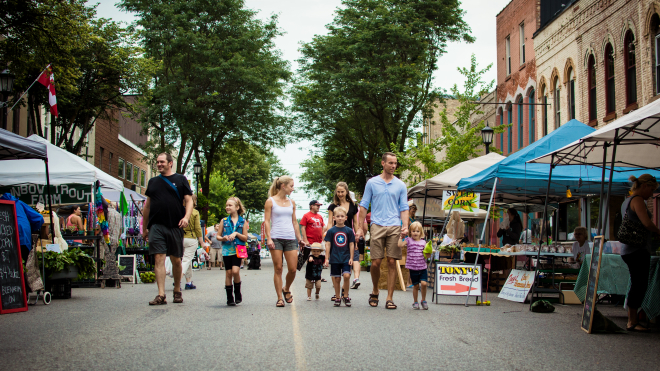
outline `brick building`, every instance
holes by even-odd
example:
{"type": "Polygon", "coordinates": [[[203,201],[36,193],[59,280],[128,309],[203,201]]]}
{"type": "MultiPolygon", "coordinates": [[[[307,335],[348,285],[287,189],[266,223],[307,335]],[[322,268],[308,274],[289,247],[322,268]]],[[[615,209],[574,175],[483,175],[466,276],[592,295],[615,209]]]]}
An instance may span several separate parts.
{"type": "Polygon", "coordinates": [[[503,133],[496,135],[494,144],[504,155],[508,155],[534,142],[539,136],[536,130],[536,111],[528,104],[536,102],[536,64],[534,42],[532,36],[537,27],[540,9],[538,0],[512,0],[496,17],[497,69],[497,85],[496,89],[497,99],[496,126],[510,124],[512,125],[503,133]]]}
{"type": "MultiPolygon", "coordinates": [[[[125,187],[143,194],[146,189],[146,184],[153,175],[154,169],[145,161],[146,153],[138,146],[146,144],[148,137],[141,133],[141,125],[131,117],[126,117],[116,109],[113,113],[115,120],[98,120],[90,133],[90,148],[94,148],[94,157],[87,160],[101,170],[123,181],[125,187]]],[[[136,96],[124,96],[129,103],[135,103],[136,96]]]]}

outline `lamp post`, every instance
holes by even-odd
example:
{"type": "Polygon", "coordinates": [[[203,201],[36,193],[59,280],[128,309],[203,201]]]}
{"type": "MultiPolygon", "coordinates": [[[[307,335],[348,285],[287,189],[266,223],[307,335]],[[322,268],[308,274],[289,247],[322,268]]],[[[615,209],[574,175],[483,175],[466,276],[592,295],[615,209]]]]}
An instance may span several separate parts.
{"type": "Polygon", "coordinates": [[[202,166],[201,163],[197,162],[193,165],[194,174],[196,178],[196,194],[200,193],[199,192],[199,175],[200,175],[202,170],[202,166]]]}
{"type": "Polygon", "coordinates": [[[489,152],[489,147],[492,142],[493,142],[494,130],[488,126],[488,123],[486,123],[486,126],[481,130],[482,140],[486,148],[486,154],[490,153],[489,152]]]}
{"type": "Polygon", "coordinates": [[[2,120],[1,125],[2,129],[7,129],[7,111],[8,101],[3,101],[12,93],[13,89],[14,80],[15,76],[10,73],[8,69],[3,70],[5,71],[0,72],[0,93],[2,93],[2,101],[0,101],[0,108],[2,108],[2,120]]]}

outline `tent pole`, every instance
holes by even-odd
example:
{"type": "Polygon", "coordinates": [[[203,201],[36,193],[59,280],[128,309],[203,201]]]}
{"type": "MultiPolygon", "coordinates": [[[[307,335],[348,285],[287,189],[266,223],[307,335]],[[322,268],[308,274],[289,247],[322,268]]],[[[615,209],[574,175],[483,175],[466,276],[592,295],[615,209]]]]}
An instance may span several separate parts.
{"type": "Polygon", "coordinates": [[[422,227],[424,227],[426,212],[427,192],[428,194],[427,184],[427,180],[425,180],[425,186],[424,199],[423,214],[422,223],[422,227]]]}
{"type": "MultiPolygon", "coordinates": [[[[546,237],[546,245],[549,245],[549,239],[547,235],[547,229],[546,225],[550,223],[546,223],[547,214],[548,210],[549,196],[551,185],[552,173],[555,166],[554,163],[555,156],[554,153],[551,157],[550,168],[545,200],[541,232],[541,238],[546,237]]],[[[533,299],[535,290],[535,286],[538,282],[537,283],[537,278],[540,261],[540,256],[542,248],[542,239],[539,244],[539,249],[537,255],[536,265],[535,270],[535,277],[533,285],[532,283],[530,302],[530,310],[533,303],[533,299]]]]}
{"type": "MultiPolygon", "coordinates": [[[[486,228],[490,214],[491,207],[493,203],[495,193],[498,180],[498,178],[495,178],[493,188],[491,192],[491,195],[487,212],[486,219],[484,222],[484,226],[483,228],[481,237],[478,244],[478,248],[474,263],[471,272],[471,276],[469,288],[467,291],[465,305],[467,308],[472,287],[474,276],[474,272],[480,255],[480,251],[481,245],[484,239],[486,228]]],[[[480,275],[482,272],[479,272],[480,275]]]]}
{"type": "Polygon", "coordinates": [[[619,141],[618,135],[619,129],[616,129],[615,132],[613,148],[611,162],[610,172],[608,184],[608,189],[605,203],[603,207],[604,211],[603,216],[603,224],[602,222],[603,236],[606,230],[608,221],[608,217],[610,197],[612,185],[614,166],[615,162],[617,145],[619,141]]]}
{"type": "MultiPolygon", "coordinates": [[[[596,235],[602,235],[601,231],[602,211],[604,196],[604,187],[606,170],[607,162],[607,152],[608,144],[606,141],[603,146],[603,159],[602,170],[601,185],[599,203],[599,214],[596,231],[596,235]]],[[[589,231],[589,235],[592,233],[589,231]]]]}
{"type": "Polygon", "coordinates": [[[52,241],[51,241],[54,245],[55,241],[54,240],[55,236],[54,223],[53,221],[54,217],[52,211],[52,202],[51,189],[49,177],[49,171],[48,160],[46,159],[44,160],[45,164],[46,173],[47,191],[47,202],[49,213],[50,221],[51,237],[52,241]]]}

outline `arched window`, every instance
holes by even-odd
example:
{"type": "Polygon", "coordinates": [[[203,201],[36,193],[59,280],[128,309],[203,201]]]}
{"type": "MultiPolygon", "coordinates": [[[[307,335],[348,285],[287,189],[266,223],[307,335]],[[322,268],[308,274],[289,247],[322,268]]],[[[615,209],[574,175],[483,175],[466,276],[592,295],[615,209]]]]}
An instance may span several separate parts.
{"type": "Polygon", "coordinates": [[[614,113],[616,108],[615,99],[615,82],[614,55],[614,51],[611,44],[608,43],[605,49],[605,66],[606,100],[606,114],[614,113]]]}
{"type": "Polygon", "coordinates": [[[560,85],[559,78],[556,76],[554,80],[554,84],[555,90],[554,95],[555,125],[554,129],[558,128],[561,124],[561,114],[560,91],[560,85]]]}
{"type": "Polygon", "coordinates": [[[548,133],[548,99],[546,90],[546,86],[544,85],[541,92],[543,106],[542,107],[542,112],[543,132],[543,136],[547,135],[548,133]]]}
{"type": "Polygon", "coordinates": [[[535,105],[533,105],[535,102],[535,91],[532,89],[529,94],[529,98],[528,100],[530,104],[529,109],[529,144],[533,143],[535,140],[535,105]]]}
{"type": "MultiPolygon", "coordinates": [[[[504,153],[504,133],[503,130],[500,134],[500,148],[499,148],[502,153],[504,153]]],[[[500,122],[499,124],[500,126],[504,125],[503,112],[503,111],[500,107],[499,112],[500,118],[500,122]]]]}
{"type": "Polygon", "coordinates": [[[626,34],[624,44],[625,54],[624,52],[625,59],[624,57],[626,72],[625,76],[626,78],[626,106],[629,106],[637,102],[636,68],[636,54],[633,33],[629,30],[626,34]]]}
{"type": "Polygon", "coordinates": [[[513,152],[512,147],[512,126],[513,121],[512,114],[512,108],[513,104],[509,104],[507,108],[508,124],[509,124],[507,132],[508,132],[508,137],[507,154],[511,154],[513,152]]]}
{"type": "Polygon", "coordinates": [[[660,18],[658,14],[654,14],[651,19],[650,24],[650,32],[652,40],[651,42],[653,59],[652,60],[653,67],[652,72],[654,79],[654,83],[655,95],[660,94],[660,18]]]}
{"type": "Polygon", "coordinates": [[[589,116],[589,121],[592,122],[597,120],[596,80],[596,76],[595,59],[593,55],[590,55],[588,61],[588,82],[589,90],[588,94],[589,116]]]}
{"type": "Polygon", "coordinates": [[[518,115],[518,123],[517,127],[518,135],[518,147],[516,148],[520,149],[523,148],[524,144],[523,143],[523,106],[524,108],[523,102],[523,98],[522,95],[518,101],[518,111],[517,109],[518,115]]]}
{"type": "Polygon", "coordinates": [[[569,115],[568,119],[575,119],[575,78],[573,69],[569,67],[568,78],[569,78],[567,91],[568,97],[568,115],[569,115]]]}

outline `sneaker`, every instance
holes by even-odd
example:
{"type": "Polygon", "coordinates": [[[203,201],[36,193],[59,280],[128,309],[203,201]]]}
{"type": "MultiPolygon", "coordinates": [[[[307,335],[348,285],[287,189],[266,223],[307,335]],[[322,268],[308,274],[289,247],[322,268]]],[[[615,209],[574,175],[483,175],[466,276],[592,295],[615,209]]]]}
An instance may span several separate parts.
{"type": "Polygon", "coordinates": [[[186,283],[185,286],[185,290],[197,289],[196,288],[196,287],[191,281],[190,283],[186,283]]]}
{"type": "Polygon", "coordinates": [[[322,277],[321,282],[327,282],[327,280],[323,278],[322,277]]]}
{"type": "Polygon", "coordinates": [[[422,308],[423,310],[427,310],[429,309],[427,301],[423,301],[421,302],[422,308]]]}
{"type": "Polygon", "coordinates": [[[307,298],[307,301],[311,301],[312,300],[311,296],[307,298]]]}
{"type": "Polygon", "coordinates": [[[351,307],[351,299],[348,297],[343,297],[343,300],[346,307],[351,307]]]}
{"type": "Polygon", "coordinates": [[[412,306],[414,310],[419,310],[420,308],[420,306],[418,302],[414,302],[412,306]]]}
{"type": "Polygon", "coordinates": [[[360,283],[359,279],[355,278],[357,279],[354,279],[350,288],[353,289],[358,289],[359,285],[360,287],[360,283]]]}
{"type": "Polygon", "coordinates": [[[244,266],[240,266],[240,269],[244,269],[244,266]]]}
{"type": "Polygon", "coordinates": [[[334,302],[334,306],[337,307],[339,307],[341,304],[341,298],[337,298],[334,302]]]}

